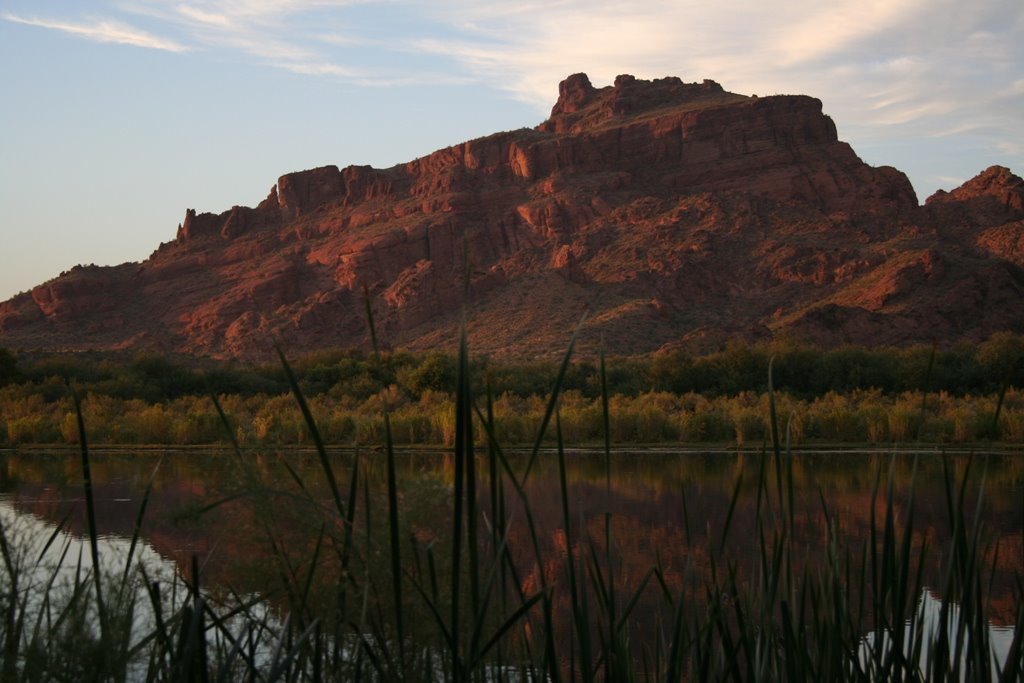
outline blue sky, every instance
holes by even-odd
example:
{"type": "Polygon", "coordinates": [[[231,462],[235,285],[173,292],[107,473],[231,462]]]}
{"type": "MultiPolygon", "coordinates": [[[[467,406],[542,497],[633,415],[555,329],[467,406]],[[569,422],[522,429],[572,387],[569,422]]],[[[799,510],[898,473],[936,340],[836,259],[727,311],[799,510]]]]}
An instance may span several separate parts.
{"type": "Polygon", "coordinates": [[[747,94],[801,93],[819,97],[845,140],[871,165],[894,165],[908,174],[922,201],[938,188],[950,189],[996,162],[1024,174],[1024,3],[1019,0],[718,0],[651,0],[641,3],[601,0],[494,1],[224,0],[0,0],[0,77],[4,86],[0,115],[0,300],[30,288],[79,263],[113,264],[144,259],[163,241],[171,240],[187,208],[215,212],[260,202],[282,173],[328,164],[390,166],[481,135],[537,124],[548,115],[562,77],[584,70],[599,87],[623,72],[646,78],[676,75],[689,82],[711,77],[732,92],[747,94]]]}

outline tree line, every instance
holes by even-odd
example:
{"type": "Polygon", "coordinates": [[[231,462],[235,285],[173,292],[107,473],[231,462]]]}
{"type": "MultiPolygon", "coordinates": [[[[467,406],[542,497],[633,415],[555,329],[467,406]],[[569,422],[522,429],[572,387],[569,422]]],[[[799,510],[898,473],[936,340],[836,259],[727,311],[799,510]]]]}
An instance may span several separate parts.
{"type": "MultiPolygon", "coordinates": [[[[827,349],[785,342],[752,345],[735,343],[722,350],[700,356],[679,348],[639,357],[609,358],[604,365],[608,392],[633,397],[649,392],[694,393],[712,397],[767,391],[769,359],[773,359],[774,389],[805,398],[872,389],[889,395],[918,390],[944,392],[957,396],[992,394],[1005,386],[1020,386],[1024,376],[1024,335],[1000,333],[979,344],[963,343],[940,349],[922,345],[899,348],[846,346],[827,349]]],[[[207,394],[250,396],[288,393],[289,385],[281,363],[250,364],[234,360],[219,361],[145,352],[132,354],[93,352],[70,354],[16,352],[0,347],[0,387],[8,387],[8,395],[39,395],[48,403],[67,395],[68,381],[80,392],[151,403],[207,394]]],[[[418,400],[425,391],[454,393],[457,358],[442,352],[416,354],[400,350],[375,356],[358,350],[330,349],[303,354],[291,360],[291,366],[305,395],[363,400],[394,384],[418,400]]],[[[531,396],[549,393],[561,361],[518,361],[481,358],[473,361],[472,375],[476,394],[531,396]]],[[[591,399],[601,394],[601,364],[595,359],[582,359],[568,365],[561,387],[591,399]]]]}
{"type": "MultiPolygon", "coordinates": [[[[714,353],[696,356],[678,349],[642,357],[606,359],[603,374],[609,395],[611,437],[618,443],[716,442],[756,443],[767,435],[769,362],[780,418],[793,441],[970,443],[988,439],[1024,443],[1024,392],[1017,389],[1024,374],[1024,336],[1003,333],[977,345],[960,345],[941,350],[929,347],[820,349],[792,344],[733,345],[714,353]]],[[[231,436],[244,445],[307,444],[306,425],[297,411],[284,366],[139,353],[20,354],[0,348],[0,445],[75,443],[77,428],[69,387],[82,397],[87,426],[97,443],[140,444],[225,444],[231,436]],[[225,427],[209,396],[217,396],[233,421],[225,427]]],[[[374,444],[383,439],[383,411],[387,407],[397,444],[451,444],[454,438],[455,357],[442,353],[415,354],[399,350],[378,356],[350,350],[325,350],[299,356],[289,364],[326,440],[340,444],[374,444]]],[[[475,395],[492,397],[496,436],[504,443],[531,443],[539,427],[560,365],[554,361],[517,362],[477,359],[471,370],[475,395]]],[[[561,423],[568,443],[598,443],[603,439],[602,362],[584,359],[566,366],[561,383],[561,423]]]]}

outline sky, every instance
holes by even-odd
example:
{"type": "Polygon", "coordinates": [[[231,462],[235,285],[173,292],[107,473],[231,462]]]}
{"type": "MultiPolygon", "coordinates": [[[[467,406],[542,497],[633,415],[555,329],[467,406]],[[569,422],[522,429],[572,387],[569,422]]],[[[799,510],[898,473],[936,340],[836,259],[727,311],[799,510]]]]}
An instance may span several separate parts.
{"type": "Polygon", "coordinates": [[[537,125],[549,115],[562,78],[585,71],[596,86],[609,85],[619,73],[645,78],[677,76],[690,83],[712,78],[729,91],[748,95],[805,94],[820,98],[843,139],[870,165],[893,165],[908,174],[921,202],[939,188],[950,190],[995,163],[1024,175],[1024,2],[1018,0],[660,0],[490,0],[0,0],[0,301],[25,291],[80,263],[108,265],[141,260],[173,237],[188,208],[219,213],[237,204],[255,206],[284,173],[330,164],[389,167],[489,133],[537,125]]]}

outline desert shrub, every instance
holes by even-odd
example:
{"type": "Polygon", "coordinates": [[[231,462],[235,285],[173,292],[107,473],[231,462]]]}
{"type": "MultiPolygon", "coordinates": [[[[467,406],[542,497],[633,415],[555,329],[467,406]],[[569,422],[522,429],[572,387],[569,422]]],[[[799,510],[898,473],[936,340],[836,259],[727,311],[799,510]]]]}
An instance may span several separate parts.
{"type": "Polygon", "coordinates": [[[640,404],[635,414],[637,440],[642,443],[654,443],[669,440],[676,440],[678,436],[673,427],[669,414],[661,411],[655,406],[647,404],[640,404]]]}
{"type": "Polygon", "coordinates": [[[432,443],[432,436],[433,430],[431,421],[428,417],[418,413],[409,411],[401,411],[390,416],[390,424],[393,443],[402,445],[423,444],[432,443]]]}
{"type": "MultiPolygon", "coordinates": [[[[532,443],[535,439],[540,426],[545,406],[543,399],[535,396],[525,398],[509,392],[505,392],[493,400],[493,412],[495,420],[494,431],[499,443],[532,443]]],[[[452,430],[454,435],[454,407],[452,407],[452,430]]]]}
{"type": "Polygon", "coordinates": [[[866,430],[857,409],[856,403],[851,396],[843,395],[836,392],[830,392],[810,403],[808,411],[808,418],[811,426],[808,432],[816,438],[830,441],[845,442],[853,442],[863,439],[866,430]]]}
{"type": "Polygon", "coordinates": [[[177,442],[171,438],[171,430],[174,420],[172,415],[163,404],[156,404],[147,406],[138,404],[133,401],[133,405],[129,408],[124,417],[127,428],[134,433],[138,443],[172,443],[177,442]]]}
{"type": "Polygon", "coordinates": [[[399,375],[399,381],[415,395],[419,395],[426,391],[433,391],[454,393],[456,386],[456,361],[452,356],[441,353],[431,353],[424,357],[418,365],[407,369],[399,375]]]}
{"type": "Polygon", "coordinates": [[[921,407],[922,399],[920,394],[912,392],[906,392],[896,399],[887,414],[889,431],[891,440],[898,443],[916,440],[923,426],[924,418],[921,407]]]}
{"type": "Polygon", "coordinates": [[[371,416],[363,415],[359,415],[355,420],[355,439],[357,444],[361,445],[378,444],[383,442],[385,433],[384,426],[384,421],[382,415],[375,415],[371,416]]]}
{"type": "Polygon", "coordinates": [[[6,426],[7,440],[13,445],[38,443],[42,444],[57,443],[61,440],[62,435],[55,421],[51,419],[49,415],[31,415],[9,419],[6,426]]]}
{"type": "MultiPolygon", "coordinates": [[[[118,442],[114,434],[117,430],[117,426],[121,423],[125,412],[128,409],[124,400],[101,394],[90,393],[85,396],[81,403],[83,416],[93,440],[98,443],[108,442],[113,443],[118,442]]],[[[137,405],[146,405],[140,401],[137,405]]]]}
{"type": "Polygon", "coordinates": [[[325,441],[333,443],[347,443],[351,441],[355,438],[356,430],[356,422],[352,415],[340,412],[331,414],[318,423],[322,437],[325,441]]]}
{"type": "Polygon", "coordinates": [[[592,400],[562,408],[561,415],[563,436],[566,441],[574,443],[595,442],[603,439],[603,413],[599,401],[592,400]]]}
{"type": "Polygon", "coordinates": [[[862,406],[859,410],[859,420],[864,424],[866,433],[866,441],[877,444],[889,441],[889,422],[887,408],[876,403],[872,403],[862,406]]]}
{"type": "Polygon", "coordinates": [[[706,400],[698,402],[688,402],[693,408],[683,407],[678,414],[680,439],[685,442],[716,442],[732,440],[735,435],[733,424],[727,413],[721,406],[712,404],[706,400]]]}
{"type": "Polygon", "coordinates": [[[271,442],[276,432],[275,417],[271,414],[254,415],[251,421],[251,433],[258,443],[266,443],[271,442]]]}
{"type": "Polygon", "coordinates": [[[744,407],[735,407],[731,413],[731,418],[733,425],[737,445],[743,446],[748,443],[756,443],[764,440],[766,432],[764,421],[761,414],[756,409],[744,407]]]}
{"type": "MultiPolygon", "coordinates": [[[[806,425],[807,403],[784,392],[775,392],[776,411],[780,440],[784,443],[788,436],[790,445],[798,445],[806,439],[806,425]]],[[[765,432],[770,429],[769,417],[770,413],[770,397],[766,394],[761,394],[758,399],[757,406],[758,413],[761,417],[765,432]]]]}
{"type": "Polygon", "coordinates": [[[999,424],[999,433],[1001,438],[1006,441],[1014,443],[1024,443],[1024,411],[1017,409],[1012,409],[1004,412],[1000,417],[999,424]]]}
{"type": "Polygon", "coordinates": [[[975,441],[980,433],[984,428],[982,421],[977,413],[970,409],[965,407],[960,407],[953,412],[951,416],[953,425],[953,437],[955,441],[961,443],[975,441]]]}
{"type": "Polygon", "coordinates": [[[213,410],[211,405],[207,411],[197,405],[187,406],[175,406],[175,416],[171,431],[175,443],[182,444],[209,444],[216,443],[226,440],[225,428],[217,414],[213,410]],[[179,414],[184,411],[184,415],[179,414]]]}

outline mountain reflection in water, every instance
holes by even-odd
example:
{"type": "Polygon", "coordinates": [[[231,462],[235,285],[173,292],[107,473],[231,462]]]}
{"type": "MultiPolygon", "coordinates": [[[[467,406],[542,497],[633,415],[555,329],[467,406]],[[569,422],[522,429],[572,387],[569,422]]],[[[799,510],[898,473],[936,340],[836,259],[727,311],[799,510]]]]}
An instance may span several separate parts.
{"type": "MultiPolygon", "coordinates": [[[[504,509],[510,522],[507,543],[526,593],[560,578],[567,552],[581,559],[591,552],[604,556],[607,531],[615,561],[614,582],[623,595],[632,595],[655,564],[674,591],[687,577],[707,571],[712,558],[731,567],[740,583],[755,580],[762,552],[754,533],[758,511],[757,479],[763,463],[760,453],[627,452],[615,454],[607,464],[602,453],[578,451],[568,454],[567,473],[572,530],[563,529],[557,464],[553,455],[541,453],[525,487],[544,562],[538,566],[519,502],[506,481],[504,509]],[[721,540],[728,519],[730,533],[721,540]]],[[[153,489],[142,527],[144,561],[184,573],[193,555],[200,557],[206,586],[228,586],[239,592],[269,594],[279,576],[264,529],[271,519],[276,538],[288,541],[285,550],[293,559],[310,557],[324,517],[311,509],[282,461],[286,461],[312,495],[330,509],[330,497],[317,456],[312,452],[247,453],[243,464],[233,454],[213,451],[144,452],[93,453],[91,464],[98,530],[105,536],[104,555],[123,559],[123,539],[131,537],[145,485],[153,476],[153,489]]],[[[878,520],[885,516],[887,486],[891,486],[897,519],[906,519],[913,487],[914,553],[926,542],[929,549],[922,576],[924,586],[941,586],[951,534],[943,460],[958,486],[968,470],[969,455],[919,454],[900,453],[835,451],[794,455],[792,463],[792,507],[789,511],[796,573],[824,562],[828,538],[835,538],[856,557],[871,539],[872,512],[878,520]]],[[[972,458],[966,510],[979,510],[990,540],[992,647],[1008,647],[1014,616],[1014,581],[1024,568],[1024,457],[994,454],[972,458]],[[976,505],[984,470],[981,506],[976,505]]],[[[36,542],[71,510],[67,531],[81,537],[85,527],[78,454],[10,452],[0,457],[0,492],[5,530],[18,518],[36,542]]],[[[445,452],[409,452],[398,454],[403,534],[423,544],[447,542],[452,516],[453,462],[445,452]]],[[[376,533],[385,534],[384,463],[381,454],[367,450],[358,457],[367,480],[376,533]]],[[[638,598],[634,611],[639,635],[665,617],[662,593],[651,584],[638,598]]],[[[485,460],[477,462],[481,549],[495,510],[485,460]]],[[[335,472],[343,489],[354,453],[333,453],[335,472]]],[[[761,515],[780,515],[770,498],[761,503],[761,515]]],[[[766,473],[773,492],[776,472],[769,461],[766,473]]],[[[555,609],[570,609],[563,594],[555,609]]],[[[513,459],[513,466],[520,473],[526,460],[513,459]]],[[[921,599],[932,605],[937,597],[927,593],[921,599]]],[[[686,598],[702,600],[696,588],[686,598]]],[[[851,591],[850,601],[865,599],[851,591]]],[[[356,525],[366,524],[361,510],[356,525]]]]}

